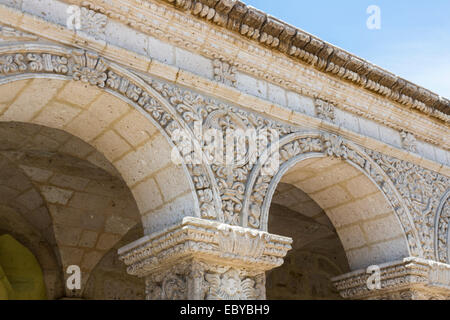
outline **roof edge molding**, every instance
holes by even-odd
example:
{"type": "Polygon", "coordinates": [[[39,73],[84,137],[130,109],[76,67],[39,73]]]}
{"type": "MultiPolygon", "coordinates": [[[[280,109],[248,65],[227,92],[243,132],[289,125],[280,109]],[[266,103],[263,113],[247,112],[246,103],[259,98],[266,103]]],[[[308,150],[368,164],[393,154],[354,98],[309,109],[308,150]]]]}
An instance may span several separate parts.
{"type": "Polygon", "coordinates": [[[194,16],[230,30],[258,42],[262,45],[279,51],[296,60],[312,66],[316,69],[357,85],[406,106],[417,110],[448,123],[450,122],[450,100],[400,77],[324,41],[302,30],[290,25],[240,1],[232,0],[157,0],[169,4],[194,16]]]}

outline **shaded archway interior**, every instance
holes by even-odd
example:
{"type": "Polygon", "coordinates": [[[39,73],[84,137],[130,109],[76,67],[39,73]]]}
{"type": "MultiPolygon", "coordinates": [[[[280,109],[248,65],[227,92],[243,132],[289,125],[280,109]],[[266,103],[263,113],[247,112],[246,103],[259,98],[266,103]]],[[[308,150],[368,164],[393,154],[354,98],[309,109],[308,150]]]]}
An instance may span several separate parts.
{"type": "Polygon", "coordinates": [[[267,298],[286,299],[335,299],[339,297],[329,278],[352,271],[388,261],[394,261],[408,256],[408,246],[401,225],[394,211],[382,193],[372,181],[359,170],[345,161],[328,157],[312,158],[298,162],[285,173],[277,187],[273,196],[269,216],[269,232],[294,238],[293,249],[288,253],[283,266],[268,273],[267,284],[267,298]]]}
{"type": "MultiPolygon", "coordinates": [[[[130,190],[116,170],[106,158],[93,147],[65,131],[32,124],[13,122],[0,122],[0,234],[9,234],[31,251],[40,264],[43,273],[48,299],[54,299],[69,296],[104,299],[105,298],[124,298],[131,288],[122,288],[120,284],[115,287],[116,294],[107,296],[92,295],[84,290],[90,286],[92,272],[107,254],[113,252],[120,243],[136,240],[143,235],[140,213],[130,190]],[[70,292],[65,288],[66,269],[69,265],[79,265],[82,271],[82,291],[70,292]]],[[[132,290],[141,291],[142,285],[138,280],[130,283],[132,290]]],[[[103,287],[111,286],[110,281],[97,282],[98,289],[107,292],[103,287]]],[[[121,261],[113,255],[113,264],[117,269],[121,261]]]]}

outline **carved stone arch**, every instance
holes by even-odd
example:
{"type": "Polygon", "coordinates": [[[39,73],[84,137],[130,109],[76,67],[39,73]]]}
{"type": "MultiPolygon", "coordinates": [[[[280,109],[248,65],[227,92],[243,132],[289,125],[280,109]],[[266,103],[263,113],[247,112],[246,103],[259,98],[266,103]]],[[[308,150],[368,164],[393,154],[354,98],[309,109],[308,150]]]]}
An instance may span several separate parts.
{"type": "Polygon", "coordinates": [[[382,193],[398,219],[403,232],[408,253],[413,256],[422,257],[423,251],[418,233],[408,209],[404,204],[400,195],[392,182],[383,170],[358,146],[337,136],[319,132],[306,133],[300,132],[286,136],[279,141],[279,148],[270,148],[261,156],[262,160],[255,166],[249,178],[245,199],[244,214],[244,220],[249,227],[266,231],[271,199],[277,185],[284,173],[296,163],[309,158],[320,157],[330,157],[342,160],[362,172],[382,193]],[[279,151],[280,163],[279,170],[271,175],[263,175],[261,170],[265,164],[263,159],[271,159],[270,155],[279,151]]]}
{"type": "Polygon", "coordinates": [[[435,231],[435,254],[438,261],[445,263],[450,263],[450,231],[449,227],[450,219],[450,189],[448,189],[443,196],[438,207],[436,212],[435,231]]]}
{"type": "MultiPolygon", "coordinates": [[[[147,118],[152,124],[156,126],[172,147],[174,146],[173,135],[176,129],[182,130],[193,137],[192,129],[188,126],[183,118],[163,96],[138,76],[127,70],[103,58],[95,53],[52,45],[30,44],[25,47],[16,45],[7,46],[0,48],[0,84],[6,84],[14,81],[37,78],[41,79],[74,80],[94,86],[107,92],[119,98],[132,106],[147,118]]],[[[202,164],[183,164],[183,169],[187,174],[195,204],[195,216],[214,220],[223,221],[223,217],[218,189],[211,168],[202,164]]]]}

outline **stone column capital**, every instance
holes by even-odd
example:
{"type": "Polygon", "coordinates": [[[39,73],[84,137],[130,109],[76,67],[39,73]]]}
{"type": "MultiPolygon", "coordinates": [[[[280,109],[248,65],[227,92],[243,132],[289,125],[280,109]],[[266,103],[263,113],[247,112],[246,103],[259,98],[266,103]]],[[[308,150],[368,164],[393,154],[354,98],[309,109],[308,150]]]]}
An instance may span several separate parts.
{"type": "Polygon", "coordinates": [[[282,265],[284,257],[291,248],[292,239],[253,229],[230,225],[191,217],[187,217],[178,225],[170,227],[160,232],[146,236],[119,249],[120,259],[128,266],[127,270],[129,274],[147,278],[147,299],[265,299],[265,272],[282,265]]]}
{"type": "Polygon", "coordinates": [[[370,270],[363,269],[355,271],[333,278],[332,280],[342,297],[349,299],[363,299],[402,300],[450,299],[450,265],[420,258],[409,257],[402,260],[387,263],[376,266],[370,270]],[[378,288],[373,286],[376,280],[375,270],[379,270],[379,284],[378,288]]]}

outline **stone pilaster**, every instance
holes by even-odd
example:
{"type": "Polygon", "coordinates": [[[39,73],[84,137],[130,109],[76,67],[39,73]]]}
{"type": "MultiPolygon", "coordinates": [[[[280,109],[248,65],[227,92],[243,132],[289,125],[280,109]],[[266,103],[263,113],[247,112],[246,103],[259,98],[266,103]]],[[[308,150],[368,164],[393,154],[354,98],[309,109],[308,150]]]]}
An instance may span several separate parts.
{"type": "Polygon", "coordinates": [[[402,260],[379,265],[379,286],[376,286],[376,277],[375,273],[364,270],[359,270],[333,278],[332,280],[339,291],[342,297],[349,299],[382,300],[450,300],[450,265],[422,259],[410,257],[402,260]]]}
{"type": "Polygon", "coordinates": [[[182,223],[155,234],[146,236],[124,247],[119,250],[120,259],[128,266],[127,270],[130,274],[146,278],[146,299],[190,299],[194,300],[213,299],[234,300],[265,299],[265,272],[283,264],[283,259],[291,247],[292,239],[270,234],[266,232],[194,218],[185,218],[182,223]]]}

